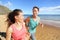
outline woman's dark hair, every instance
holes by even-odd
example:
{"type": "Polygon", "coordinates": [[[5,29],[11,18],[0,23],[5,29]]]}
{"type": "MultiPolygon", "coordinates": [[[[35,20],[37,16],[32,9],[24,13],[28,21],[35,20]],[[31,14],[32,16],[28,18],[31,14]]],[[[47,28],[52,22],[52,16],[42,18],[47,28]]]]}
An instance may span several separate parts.
{"type": "Polygon", "coordinates": [[[22,12],[22,10],[20,9],[17,9],[13,10],[13,11],[9,13],[7,17],[8,27],[12,24],[15,23],[15,16],[18,16],[20,14],[17,12],[22,12]]]}
{"type": "Polygon", "coordinates": [[[36,8],[38,9],[39,12],[39,8],[36,6],[34,6],[33,9],[36,8]]]}

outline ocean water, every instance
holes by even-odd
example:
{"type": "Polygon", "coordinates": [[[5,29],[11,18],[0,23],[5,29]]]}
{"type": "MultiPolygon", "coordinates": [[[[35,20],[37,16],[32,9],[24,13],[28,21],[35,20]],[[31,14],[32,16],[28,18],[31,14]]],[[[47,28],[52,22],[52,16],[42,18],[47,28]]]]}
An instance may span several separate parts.
{"type": "MultiPolygon", "coordinates": [[[[60,15],[37,15],[39,16],[41,20],[49,20],[60,21],[60,15]]],[[[24,17],[25,19],[30,16],[32,15],[24,15],[24,17]]]]}

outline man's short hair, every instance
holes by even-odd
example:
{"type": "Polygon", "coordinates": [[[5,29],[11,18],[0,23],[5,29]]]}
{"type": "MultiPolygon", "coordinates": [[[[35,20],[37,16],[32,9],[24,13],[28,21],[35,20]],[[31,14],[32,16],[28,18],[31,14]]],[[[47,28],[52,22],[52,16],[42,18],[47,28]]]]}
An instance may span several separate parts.
{"type": "Polygon", "coordinates": [[[36,6],[34,6],[33,9],[36,8],[38,9],[39,12],[39,8],[36,6]]]}

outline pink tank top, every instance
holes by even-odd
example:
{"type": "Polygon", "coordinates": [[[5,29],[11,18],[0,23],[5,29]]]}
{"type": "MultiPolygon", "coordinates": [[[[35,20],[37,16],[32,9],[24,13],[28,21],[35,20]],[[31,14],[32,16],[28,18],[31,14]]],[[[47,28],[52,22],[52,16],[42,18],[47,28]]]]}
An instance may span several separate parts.
{"type": "Polygon", "coordinates": [[[24,24],[21,29],[22,30],[17,30],[17,27],[16,29],[15,24],[13,24],[12,26],[11,24],[12,31],[13,29],[12,38],[15,40],[25,40],[27,30],[26,29],[24,24]]]}

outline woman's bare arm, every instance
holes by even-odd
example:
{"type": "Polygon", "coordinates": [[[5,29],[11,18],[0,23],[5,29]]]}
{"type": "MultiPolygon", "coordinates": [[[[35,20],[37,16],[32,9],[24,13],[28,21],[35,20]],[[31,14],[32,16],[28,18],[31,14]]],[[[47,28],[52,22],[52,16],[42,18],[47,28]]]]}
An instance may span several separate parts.
{"type": "Polygon", "coordinates": [[[6,32],[6,40],[11,40],[12,29],[13,28],[9,27],[6,32]]]}

